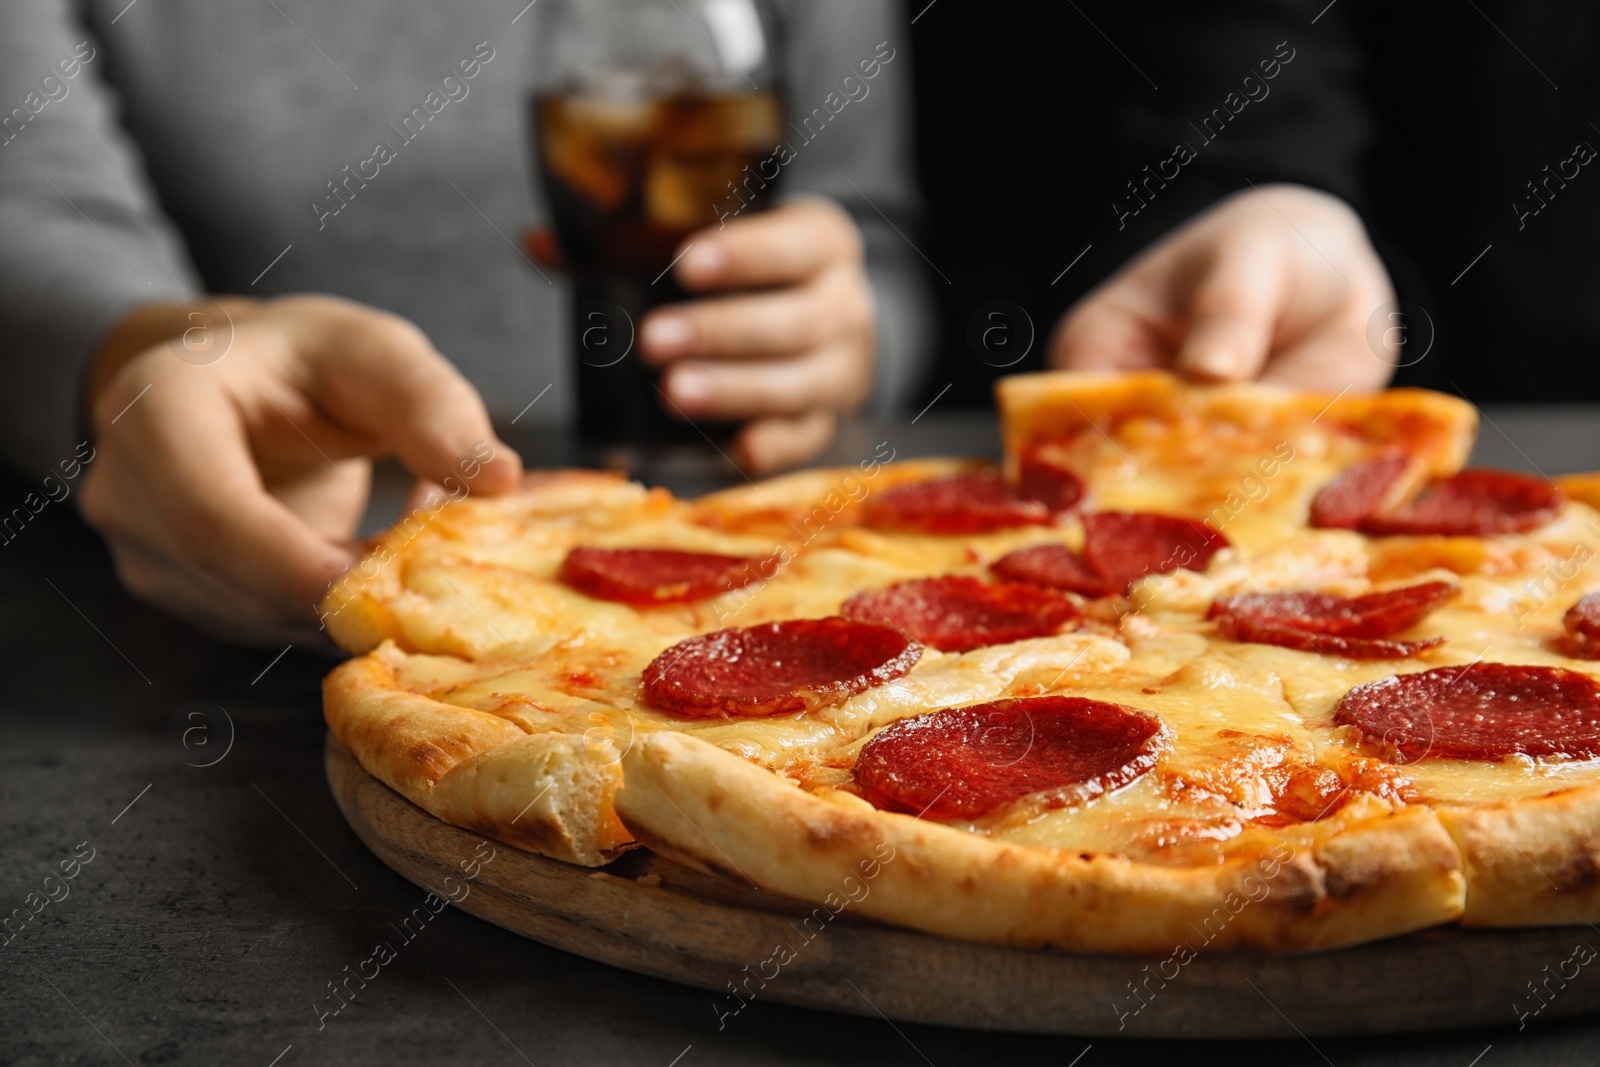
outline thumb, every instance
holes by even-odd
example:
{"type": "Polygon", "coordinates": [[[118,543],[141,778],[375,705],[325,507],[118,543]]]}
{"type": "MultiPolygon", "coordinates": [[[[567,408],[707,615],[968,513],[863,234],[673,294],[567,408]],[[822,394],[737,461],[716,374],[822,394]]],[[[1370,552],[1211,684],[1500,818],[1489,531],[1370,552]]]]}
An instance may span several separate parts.
{"type": "Polygon", "coordinates": [[[401,318],[363,308],[341,317],[335,328],[319,331],[311,353],[315,369],[312,396],[335,420],[378,439],[417,477],[437,482],[453,493],[460,487],[494,496],[517,486],[521,475],[521,458],[495,434],[482,400],[469,382],[433,347],[421,330],[401,318]]]}
{"type": "Polygon", "coordinates": [[[1176,369],[1195,378],[1217,380],[1246,380],[1258,377],[1267,361],[1286,294],[1284,280],[1286,273],[1280,242],[1268,234],[1247,232],[1228,235],[1215,250],[1194,285],[1189,312],[1187,334],[1174,361],[1176,369]]]}

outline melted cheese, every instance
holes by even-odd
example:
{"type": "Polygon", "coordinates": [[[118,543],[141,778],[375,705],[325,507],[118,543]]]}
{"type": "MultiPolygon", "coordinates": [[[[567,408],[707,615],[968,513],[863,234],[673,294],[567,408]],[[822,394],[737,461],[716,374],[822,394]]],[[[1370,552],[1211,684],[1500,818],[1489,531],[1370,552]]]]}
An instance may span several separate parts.
{"type": "Polygon", "coordinates": [[[964,538],[888,534],[858,526],[860,507],[817,504],[841,484],[835,472],[808,472],[803,499],[764,487],[724,495],[712,506],[678,504],[655,494],[628,494],[530,514],[475,501],[456,509],[389,566],[401,568],[400,589],[385,605],[407,646],[471,659],[449,667],[429,656],[413,656],[402,680],[439,700],[504,716],[530,731],[559,730],[586,737],[599,758],[614,758],[642,731],[669,729],[693,733],[790,778],[839,804],[858,805],[849,774],[861,745],[886,723],[941,708],[1018,695],[1065,693],[1130,705],[1160,717],[1168,732],[1156,769],[1116,792],[1067,809],[1022,802],[967,828],[1016,843],[1087,852],[1110,851],[1158,862],[1212,862],[1285,820],[1286,794],[1310,782],[1312,802],[1327,794],[1335,822],[1403,802],[1480,803],[1600,780],[1600,763],[1516,759],[1493,763],[1426,758],[1402,765],[1386,763],[1352,730],[1333,723],[1334,708],[1349,688],[1394,674],[1477,661],[1560,665],[1600,675],[1600,664],[1567,660],[1550,648],[1564,612],[1583,590],[1600,586],[1600,513],[1574,503],[1558,521],[1528,535],[1490,539],[1369,538],[1303,527],[1310,496],[1361,453],[1359,440],[1315,427],[1240,426],[1222,441],[1154,420],[1133,419],[1108,434],[1081,434],[1065,446],[1074,469],[1087,470],[1096,507],[1210,516],[1234,543],[1201,574],[1183,571],[1138,582],[1127,601],[1102,601],[1082,631],[952,655],[929,650],[909,675],[837,705],[775,717],[691,720],[657,711],[640,699],[640,674],[654,657],[683,638],[725,627],[835,614],[849,597],[907,578],[954,573],[978,575],[1007,551],[1048,540],[1081,547],[1081,526],[1029,527],[964,538]],[[1203,615],[1214,597],[1227,593],[1316,587],[1353,596],[1386,582],[1407,584],[1436,577],[1456,578],[1464,592],[1406,636],[1445,635],[1447,644],[1403,661],[1362,661],[1221,640],[1203,615]],[[789,559],[770,580],[703,603],[639,609],[584,597],[554,579],[563,556],[576,545],[671,547],[789,559]]]}
{"type": "Polygon", "coordinates": [[[1321,486],[1369,450],[1358,438],[1313,424],[1293,426],[1270,421],[1249,426],[1223,421],[1130,418],[1094,432],[1078,431],[1071,439],[1046,445],[1047,453],[1073,470],[1087,473],[1090,498],[1098,510],[1146,511],[1202,518],[1244,549],[1258,551],[1273,546],[1304,525],[1311,498],[1321,486]]]}

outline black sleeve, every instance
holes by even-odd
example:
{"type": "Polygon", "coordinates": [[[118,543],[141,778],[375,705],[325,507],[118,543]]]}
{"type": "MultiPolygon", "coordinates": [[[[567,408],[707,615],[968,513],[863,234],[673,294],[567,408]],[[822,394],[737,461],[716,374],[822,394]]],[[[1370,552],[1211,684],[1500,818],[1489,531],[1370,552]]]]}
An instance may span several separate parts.
{"type": "Polygon", "coordinates": [[[1337,2],[1318,12],[1323,0],[1261,0],[1200,4],[1162,1],[1141,18],[1147,33],[1139,48],[1156,91],[1128,96],[1113,121],[1114,151],[1126,177],[1105,210],[1112,231],[1131,230],[1137,244],[1146,244],[1233,191],[1271,182],[1295,182],[1332,192],[1361,209],[1360,166],[1371,131],[1362,94],[1362,52],[1337,2]]]}

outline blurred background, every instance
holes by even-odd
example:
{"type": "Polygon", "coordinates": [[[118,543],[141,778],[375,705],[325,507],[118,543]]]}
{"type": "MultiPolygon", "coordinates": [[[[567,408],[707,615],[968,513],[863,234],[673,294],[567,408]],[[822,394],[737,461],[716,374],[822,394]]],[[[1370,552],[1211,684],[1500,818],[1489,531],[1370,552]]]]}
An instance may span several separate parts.
{"type": "Polygon", "coordinates": [[[907,10],[915,63],[918,171],[927,206],[922,240],[940,313],[937,358],[921,389],[919,407],[950,386],[938,406],[987,406],[990,382],[1004,372],[1042,367],[1051,327],[1070,303],[1178,221],[1229,192],[1272,181],[1300,181],[1339,194],[1360,208],[1404,302],[1410,345],[1397,381],[1462,393],[1478,403],[1577,401],[1600,397],[1600,307],[1595,239],[1600,233],[1600,174],[1590,176],[1578,144],[1600,148],[1596,87],[1600,10],[1590,4],[1411,1],[1403,5],[1346,0],[1277,0],[1224,4],[1077,2],[998,6],[961,0],[911,0],[907,10]],[[997,298],[1024,308],[1038,336],[1016,367],[999,369],[975,358],[965,336],[973,313],[997,298]],[[1196,127],[1285,41],[1294,58],[1207,143],[1196,127]],[[1125,185],[1170,156],[1178,140],[1194,146],[1198,157],[1119,229],[1113,199],[1134,206],[1125,185]]]}

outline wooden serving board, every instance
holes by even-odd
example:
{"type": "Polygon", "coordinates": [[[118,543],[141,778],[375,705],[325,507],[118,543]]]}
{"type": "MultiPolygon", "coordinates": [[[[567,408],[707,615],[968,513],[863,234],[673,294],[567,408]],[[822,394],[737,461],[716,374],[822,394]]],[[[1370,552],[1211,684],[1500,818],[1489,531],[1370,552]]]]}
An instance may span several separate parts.
{"type": "MultiPolygon", "coordinates": [[[[987,1029],[1131,1037],[1290,1037],[1438,1029],[1514,1022],[1518,1011],[1540,1007],[1528,983],[1540,988],[1541,1020],[1600,1010],[1600,979],[1574,973],[1574,948],[1600,942],[1589,926],[1495,931],[1434,930],[1354,948],[1311,954],[1204,953],[1180,965],[1175,958],[1077,954],[955,941],[840,914],[808,938],[801,921],[813,908],[800,901],[757,891],[640,849],[599,870],[574,866],[496,843],[493,861],[480,865],[458,907],[515,933],[597,961],[705,989],[720,1011],[735,1011],[741,996],[862,1015],[883,1014],[896,1020],[987,1029]],[[793,953],[780,967],[773,950],[782,943],[793,953]]],[[[368,773],[330,735],[324,761],[332,792],[351,827],[376,856],[415,884],[447,898],[460,897],[464,871],[483,859],[482,836],[445,823],[407,801],[368,773]]]]}

